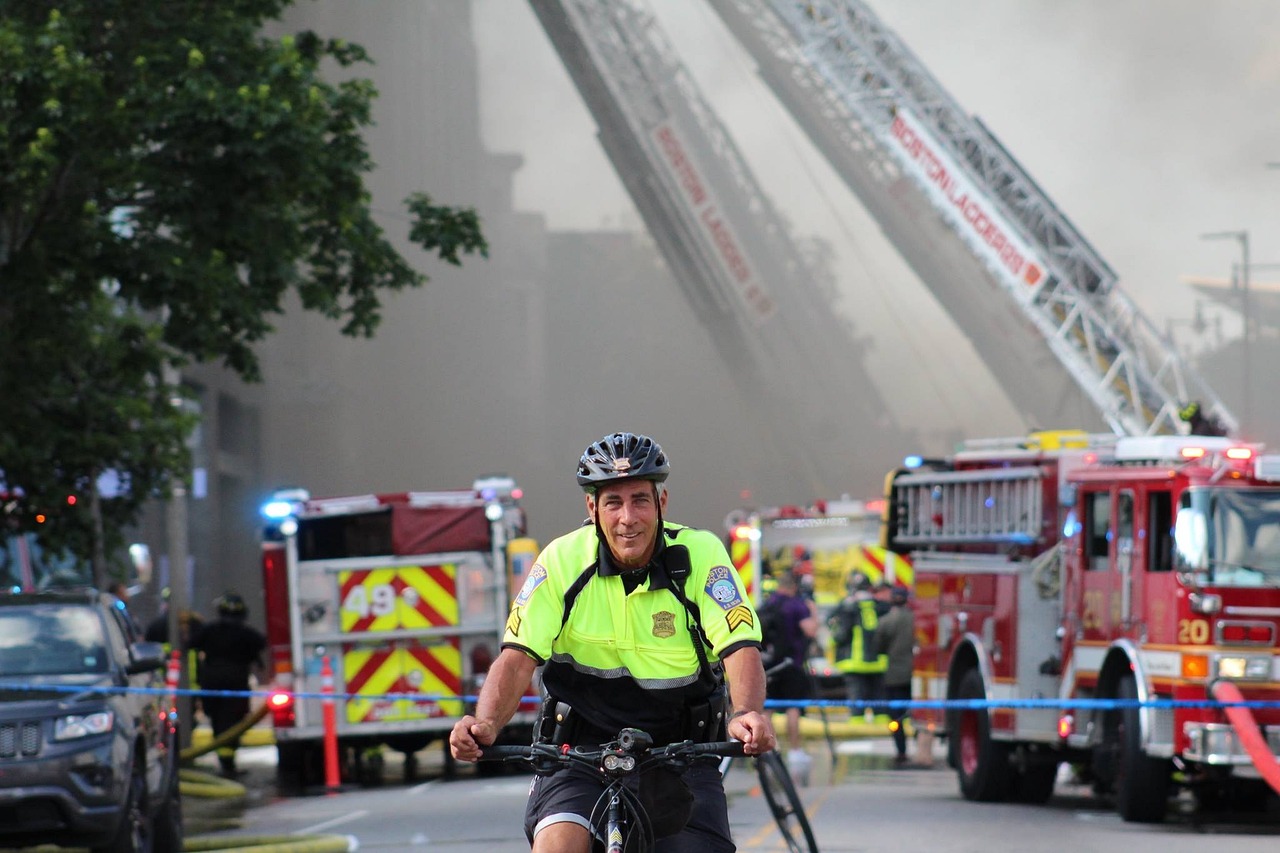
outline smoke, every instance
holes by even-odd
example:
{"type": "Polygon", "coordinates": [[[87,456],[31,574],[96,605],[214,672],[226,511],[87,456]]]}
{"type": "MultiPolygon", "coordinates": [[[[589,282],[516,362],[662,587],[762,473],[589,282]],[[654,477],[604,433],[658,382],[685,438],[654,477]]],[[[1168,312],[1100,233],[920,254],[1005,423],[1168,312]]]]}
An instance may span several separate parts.
{"type": "MultiPolygon", "coordinates": [[[[1192,274],[1226,277],[1239,256],[1234,244],[1201,240],[1203,232],[1249,229],[1257,263],[1280,260],[1276,193],[1280,190],[1280,170],[1267,171],[1265,163],[1280,160],[1280,53],[1273,48],[1280,33],[1280,6],[1267,0],[1237,0],[1208,4],[1194,0],[1083,0],[1076,2],[982,0],[872,0],[871,6],[966,110],[979,116],[1116,271],[1123,287],[1159,327],[1193,316],[1196,296],[1181,278],[1192,274]]],[[[875,342],[870,357],[904,423],[939,414],[969,434],[1025,428],[973,355],[963,335],[920,286],[754,75],[753,67],[705,2],[654,0],[649,4],[676,49],[728,124],[763,183],[800,232],[822,236],[838,248],[847,309],[875,342]]],[[[630,203],[594,142],[594,127],[524,4],[479,0],[475,3],[485,139],[498,148],[518,146],[527,162],[516,178],[516,204],[545,212],[552,227],[590,227],[631,217],[630,203]]]]}
{"type": "MultiPolygon", "coordinates": [[[[643,234],[635,209],[604,155],[585,107],[528,6],[512,0],[432,3],[384,0],[375,5],[322,0],[295,8],[290,24],[364,43],[378,64],[367,70],[381,92],[369,141],[379,169],[369,180],[381,224],[434,279],[425,291],[388,299],[385,323],[374,341],[346,341],[325,321],[291,315],[263,350],[266,385],[248,393],[263,411],[261,476],[265,484],[298,483],[318,494],[466,487],[478,475],[505,470],[525,487],[535,535],[545,540],[580,521],[583,507],[571,477],[578,454],[588,442],[614,429],[649,431],[672,453],[673,518],[715,528],[728,510],[745,502],[776,504],[819,499],[778,464],[752,424],[754,401],[738,393],[643,234]],[[444,203],[476,205],[492,245],[491,259],[457,269],[433,265],[408,244],[399,202],[411,189],[426,189],[444,203]]],[[[1180,275],[1228,275],[1234,244],[1199,240],[1203,232],[1248,228],[1260,263],[1276,259],[1275,171],[1280,75],[1280,6],[1264,0],[1107,2],[876,0],[872,5],[964,108],[980,116],[1120,275],[1122,285],[1156,321],[1191,316],[1195,299],[1180,275]]],[[[754,75],[752,65],[705,3],[653,0],[653,11],[796,233],[823,239],[835,250],[844,311],[871,345],[867,361],[898,421],[919,432],[931,453],[946,450],[955,436],[1015,434],[1026,428],[968,344],[754,75]]],[[[871,412],[866,423],[849,424],[848,458],[832,460],[853,497],[872,497],[879,482],[856,471],[887,471],[898,460],[860,457],[859,436],[876,423],[871,412]]]]}

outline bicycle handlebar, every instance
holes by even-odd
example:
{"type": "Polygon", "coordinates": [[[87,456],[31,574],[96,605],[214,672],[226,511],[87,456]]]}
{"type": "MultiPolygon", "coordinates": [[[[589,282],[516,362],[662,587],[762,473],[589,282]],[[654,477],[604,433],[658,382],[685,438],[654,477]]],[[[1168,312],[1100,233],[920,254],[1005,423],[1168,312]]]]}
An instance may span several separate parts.
{"type": "Polygon", "coordinates": [[[705,742],[683,741],[652,748],[652,737],[638,729],[626,728],[620,731],[616,739],[594,748],[564,744],[538,743],[527,745],[499,745],[483,747],[479,761],[498,761],[527,764],[538,774],[548,774],[563,766],[575,765],[590,769],[606,777],[622,777],[658,764],[681,766],[700,756],[744,756],[744,744],[739,741],[705,742]]]}

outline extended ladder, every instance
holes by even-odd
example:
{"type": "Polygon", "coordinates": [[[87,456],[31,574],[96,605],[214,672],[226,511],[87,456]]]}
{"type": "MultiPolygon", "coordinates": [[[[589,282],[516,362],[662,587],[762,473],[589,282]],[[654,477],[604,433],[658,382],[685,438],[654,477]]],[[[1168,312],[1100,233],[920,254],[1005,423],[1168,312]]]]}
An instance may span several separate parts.
{"type": "Polygon", "coordinates": [[[907,48],[860,0],[709,0],[757,62],[765,79],[845,180],[879,220],[889,238],[966,332],[1015,403],[1022,403],[1038,423],[1060,422],[1056,392],[1035,367],[1045,365],[1044,347],[1095,404],[1110,428],[1120,436],[1186,432],[1178,412],[1193,399],[1234,434],[1238,422],[1202,379],[1183,362],[1169,342],[1116,285],[1114,273],[979,120],[966,114],[907,48]],[[988,297],[993,282],[1012,299],[1022,323],[1001,316],[988,297]],[[934,228],[919,213],[932,209],[934,228]]]}
{"type": "Polygon", "coordinates": [[[854,464],[882,469],[883,459],[898,455],[910,437],[892,422],[890,412],[862,364],[863,352],[848,321],[839,314],[837,292],[829,272],[810,263],[793,242],[781,218],[758,185],[730,137],[650,15],[637,0],[529,0],[596,121],[602,144],[691,305],[774,437],[776,455],[790,456],[817,494],[847,491],[854,464]],[[865,453],[848,452],[850,431],[859,432],[865,453]]]}

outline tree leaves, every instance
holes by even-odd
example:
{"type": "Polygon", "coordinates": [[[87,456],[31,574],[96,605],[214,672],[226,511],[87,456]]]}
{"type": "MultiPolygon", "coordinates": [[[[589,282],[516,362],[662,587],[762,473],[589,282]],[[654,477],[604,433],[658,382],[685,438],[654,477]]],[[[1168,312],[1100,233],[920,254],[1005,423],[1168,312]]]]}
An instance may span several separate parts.
{"type": "MultiPolygon", "coordinates": [[[[35,508],[54,506],[68,493],[89,489],[103,470],[119,471],[131,487],[126,495],[103,503],[108,537],[135,517],[143,501],[185,475],[190,417],[172,403],[165,372],[188,361],[221,362],[249,382],[261,375],[253,345],[269,334],[290,290],[299,293],[303,306],[333,319],[350,335],[371,335],[379,324],[381,292],[421,286],[427,280],[395,251],[371,216],[363,176],[374,168],[362,138],[377,91],[360,77],[331,84],[321,73],[322,64],[353,67],[369,59],[360,46],[308,32],[276,39],[262,36],[262,25],[277,18],[286,0],[169,0],[157,4],[116,0],[0,0],[0,342],[0,394],[7,411],[0,423],[0,472],[26,495],[7,505],[10,524],[27,530],[35,508]]],[[[449,263],[488,252],[475,211],[435,205],[425,193],[406,200],[414,219],[410,238],[449,263]]],[[[60,538],[87,556],[86,525],[67,524],[60,538]]]]}

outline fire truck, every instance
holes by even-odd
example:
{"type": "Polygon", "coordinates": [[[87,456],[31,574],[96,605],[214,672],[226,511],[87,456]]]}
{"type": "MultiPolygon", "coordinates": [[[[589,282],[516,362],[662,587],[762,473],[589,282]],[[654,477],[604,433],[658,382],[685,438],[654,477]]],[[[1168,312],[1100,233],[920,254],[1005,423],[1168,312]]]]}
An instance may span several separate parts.
{"type": "Polygon", "coordinates": [[[917,640],[915,699],[987,700],[991,705],[953,705],[917,716],[920,725],[948,736],[948,759],[968,800],[1047,801],[1063,761],[1073,765],[1079,778],[1111,797],[1127,821],[1160,822],[1176,784],[1188,786],[1203,800],[1268,795],[1264,781],[1280,792],[1280,707],[1193,707],[1194,702],[1280,701],[1280,456],[1226,437],[1093,435],[1069,431],[965,443],[949,458],[911,460],[888,479],[884,533],[886,547],[914,561],[917,640]]]}
{"type": "MultiPolygon", "coordinates": [[[[303,490],[279,491],[262,509],[267,520],[262,546],[266,628],[274,689],[269,698],[282,781],[306,786],[323,779],[325,692],[330,688],[336,699],[336,732],[343,773],[359,779],[371,770],[362,762],[382,745],[405,753],[407,775],[416,769],[414,754],[434,741],[444,739],[458,718],[470,709],[487,670],[498,653],[510,600],[510,578],[526,571],[537,547],[527,538],[520,491],[509,477],[479,478],[471,489],[359,495],[313,499],[303,490]]],[[[502,737],[529,742],[536,704],[532,701],[515,715],[502,737]]]]}
{"type": "Polygon", "coordinates": [[[820,501],[808,506],[786,506],[734,510],[726,519],[728,546],[732,561],[757,604],[766,596],[766,578],[780,571],[790,571],[811,576],[815,601],[823,609],[833,607],[845,594],[845,580],[853,571],[861,571],[874,582],[884,581],[910,586],[913,580],[908,559],[882,548],[879,535],[883,500],[864,501],[842,498],[838,500],[820,501]]]}

